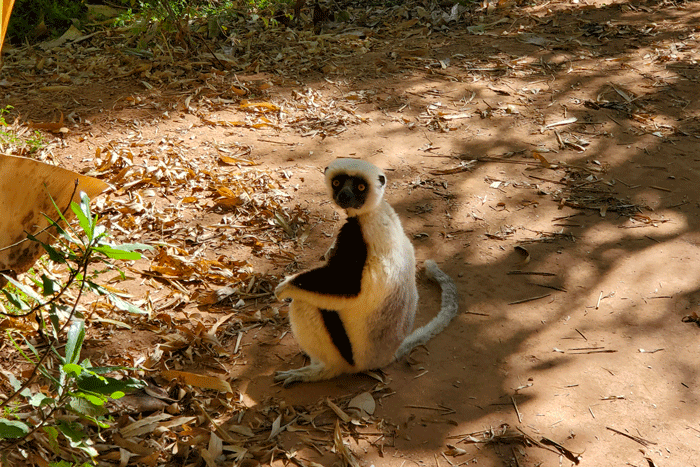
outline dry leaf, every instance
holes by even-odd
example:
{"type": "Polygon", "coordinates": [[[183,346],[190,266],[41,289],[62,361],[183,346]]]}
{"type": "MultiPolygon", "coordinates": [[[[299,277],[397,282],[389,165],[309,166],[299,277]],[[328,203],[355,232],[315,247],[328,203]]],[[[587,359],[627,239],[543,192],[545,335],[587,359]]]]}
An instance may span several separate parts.
{"type": "Polygon", "coordinates": [[[348,408],[355,408],[360,410],[369,415],[372,415],[374,412],[376,407],[376,403],[374,399],[371,394],[367,392],[364,392],[351,399],[348,404],[348,408]]]}
{"type": "Polygon", "coordinates": [[[566,119],[546,125],[545,128],[550,129],[558,126],[562,126],[574,123],[577,121],[577,117],[571,117],[566,119]]]}
{"type": "Polygon", "coordinates": [[[519,263],[520,265],[524,265],[529,263],[530,261],[530,254],[527,249],[521,246],[515,246],[514,249],[521,259],[519,263]]]}
{"type": "Polygon", "coordinates": [[[352,420],[352,418],[348,415],[339,407],[335,404],[329,399],[325,399],[327,404],[345,424],[352,420]]]}
{"type": "Polygon", "coordinates": [[[238,107],[243,110],[251,110],[259,112],[264,112],[279,111],[280,109],[278,105],[268,102],[249,102],[247,103],[243,103],[238,107]]]}
{"type": "Polygon", "coordinates": [[[231,386],[227,381],[217,377],[197,374],[183,371],[171,370],[164,370],[159,373],[164,378],[168,380],[177,378],[187,384],[196,387],[206,389],[211,389],[227,393],[233,393],[231,386]]]}
{"type": "Polygon", "coordinates": [[[336,453],[341,459],[342,465],[349,467],[360,467],[359,463],[355,457],[343,441],[341,428],[338,420],[336,420],[336,424],[334,432],[334,445],[336,453]]]}
{"type": "Polygon", "coordinates": [[[118,431],[125,438],[129,438],[141,436],[148,433],[152,433],[157,428],[161,422],[172,418],[172,415],[162,413],[149,416],[125,426],[118,431]]]}
{"type": "Polygon", "coordinates": [[[446,445],[448,449],[445,453],[446,455],[450,456],[455,457],[463,455],[467,453],[467,451],[465,450],[449,444],[446,445]]]}
{"type": "Polygon", "coordinates": [[[535,159],[539,160],[543,167],[546,168],[550,168],[551,166],[550,164],[545,157],[538,152],[536,151],[532,151],[532,155],[535,159]]]}
{"type": "Polygon", "coordinates": [[[34,129],[44,130],[56,133],[62,132],[64,125],[64,115],[62,111],[58,122],[42,123],[36,123],[28,122],[27,126],[34,129]]]}
{"type": "Polygon", "coordinates": [[[282,418],[282,414],[280,414],[274,421],[272,425],[270,434],[268,438],[268,440],[270,440],[277,436],[282,430],[283,432],[283,427],[281,426],[282,418]]]}

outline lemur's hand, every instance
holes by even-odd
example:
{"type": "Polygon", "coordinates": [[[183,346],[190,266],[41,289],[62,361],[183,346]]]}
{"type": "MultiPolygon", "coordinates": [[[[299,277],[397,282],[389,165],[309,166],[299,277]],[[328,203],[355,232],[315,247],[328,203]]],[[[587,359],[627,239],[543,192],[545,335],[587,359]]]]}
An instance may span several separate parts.
{"type": "Polygon", "coordinates": [[[277,299],[281,301],[292,298],[290,294],[291,282],[295,276],[288,276],[276,287],[275,291],[275,295],[277,299]]]}

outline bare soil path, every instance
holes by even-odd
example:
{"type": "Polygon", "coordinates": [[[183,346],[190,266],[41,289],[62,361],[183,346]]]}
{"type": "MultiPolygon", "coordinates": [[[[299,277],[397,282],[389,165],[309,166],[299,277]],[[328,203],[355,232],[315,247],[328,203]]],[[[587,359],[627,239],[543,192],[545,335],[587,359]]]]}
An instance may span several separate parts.
{"type": "MultiPolygon", "coordinates": [[[[65,130],[42,156],[64,166],[103,178],[116,187],[96,204],[117,239],[158,244],[158,252],[129,269],[129,281],[114,283],[152,311],[148,318],[107,314],[125,327],[93,320],[88,345],[93,358],[211,375],[230,381],[235,394],[229,399],[145,373],[152,383],[180,396],[175,414],[201,416],[199,402],[228,433],[219,465],[228,465],[244,445],[249,464],[331,465],[343,457],[332,436],[337,429],[359,465],[600,466],[700,467],[700,327],[691,322],[700,304],[700,28],[700,2],[607,2],[603,1],[545,2],[467,15],[443,30],[429,29],[414,10],[394,11],[382,26],[342,36],[350,27],[289,34],[290,61],[278,56],[281,73],[266,64],[220,70],[214,61],[168,64],[115,51],[62,48],[32,53],[18,49],[6,53],[2,79],[3,104],[12,104],[25,122],[52,122],[63,113],[65,130]],[[325,196],[322,171],[329,161],[340,156],[362,157],[385,169],[390,179],[387,195],[414,241],[419,262],[433,257],[458,283],[464,314],[423,349],[373,375],[354,375],[285,389],[273,384],[272,373],[305,363],[285,321],[286,308],[269,294],[283,274],[317,265],[341,221],[325,196]],[[332,403],[348,415],[350,398],[367,391],[374,396],[376,411],[339,424],[332,403]],[[213,306],[211,292],[229,284],[235,289],[231,301],[213,306]],[[553,439],[571,452],[523,441],[553,439]]],[[[200,450],[211,449],[212,425],[202,418],[183,426],[149,433],[150,446],[162,446],[155,455],[133,451],[131,462],[148,458],[155,465],[205,465],[200,450]]],[[[439,309],[437,288],[420,275],[420,325],[439,309]]],[[[137,404],[130,414],[136,420],[151,413],[137,404]]],[[[5,354],[3,364],[12,367],[18,361],[5,354]]]]}

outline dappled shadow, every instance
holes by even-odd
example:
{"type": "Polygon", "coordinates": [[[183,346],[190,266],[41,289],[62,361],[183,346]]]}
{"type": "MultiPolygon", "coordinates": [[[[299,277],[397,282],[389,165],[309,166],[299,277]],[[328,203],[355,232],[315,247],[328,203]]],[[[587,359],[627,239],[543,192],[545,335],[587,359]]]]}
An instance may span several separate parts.
{"type": "MultiPolygon", "coordinates": [[[[314,167],[299,178],[298,203],[331,220],[332,207],[318,204],[325,196],[320,170],[333,156],[362,156],[386,168],[390,180],[387,198],[395,206],[416,246],[419,263],[432,257],[458,282],[464,314],[424,349],[415,350],[409,362],[397,362],[385,369],[394,393],[382,398],[376,417],[394,426],[394,437],[381,445],[411,459],[428,460],[454,436],[505,423],[525,426],[562,442],[594,465],[642,461],[633,442],[620,445],[606,426],[641,434],[676,452],[678,466],[688,459],[694,433],[669,436],[689,425],[697,429],[699,373],[693,349],[697,349],[698,328],[680,321],[700,300],[700,210],[696,199],[700,162],[695,158],[700,136],[696,27],[700,14],[698,3],[636,2],[602,6],[534,5],[477,35],[468,33],[468,23],[424,38],[419,34],[383,38],[367,56],[350,56],[342,74],[302,74],[304,84],[339,99],[350,91],[371,91],[369,97],[358,98],[352,112],[372,119],[325,138],[307,138],[293,125],[274,128],[294,145],[282,154],[254,128],[242,126],[221,140],[248,139],[256,144],[254,158],[274,170],[314,167]],[[390,56],[394,50],[419,47],[424,54],[390,56]],[[512,253],[515,245],[528,249],[529,263],[512,253]],[[587,189],[569,190],[578,181],[588,181],[587,189]],[[516,275],[513,270],[551,275],[516,275]]],[[[181,118],[202,127],[201,113],[184,102],[190,96],[200,99],[204,81],[182,83],[182,90],[142,90],[136,77],[128,76],[85,88],[90,105],[70,100],[75,93],[53,95],[63,113],[78,112],[81,121],[62,142],[69,148],[96,131],[106,141],[110,131],[140,130],[150,118],[166,121],[181,118]]],[[[322,404],[326,397],[340,398],[372,388],[375,381],[365,376],[346,376],[330,381],[284,389],[272,385],[272,371],[302,365],[302,358],[289,334],[279,341],[280,328],[246,334],[243,354],[248,364],[232,370],[253,406],[273,397],[293,406],[322,404]]],[[[304,267],[315,265],[330,241],[320,227],[312,231],[298,261],[304,267]]],[[[420,275],[420,325],[437,312],[439,292],[420,275]]],[[[9,102],[26,118],[46,119],[56,111],[35,105],[35,93],[9,102]]],[[[240,98],[229,92],[212,109],[230,121],[238,120],[240,98]]],[[[287,99],[298,83],[281,79],[279,87],[250,94],[244,98],[287,99]]],[[[273,79],[274,74],[236,76],[232,73],[208,82],[221,91],[238,80],[273,79]]],[[[473,449],[467,455],[489,456],[484,465],[507,465],[514,452],[498,451],[502,458],[473,449]]],[[[368,460],[380,463],[377,447],[365,445],[368,460]]],[[[230,128],[210,126],[207,138],[230,128]]],[[[531,461],[547,454],[527,451],[531,461]]],[[[281,275],[281,268],[272,264],[267,268],[281,275]]]]}

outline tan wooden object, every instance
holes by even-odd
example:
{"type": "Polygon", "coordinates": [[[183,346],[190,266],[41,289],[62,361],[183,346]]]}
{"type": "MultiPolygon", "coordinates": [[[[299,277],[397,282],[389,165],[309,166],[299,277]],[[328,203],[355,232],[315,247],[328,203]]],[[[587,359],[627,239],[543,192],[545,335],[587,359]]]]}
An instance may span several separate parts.
{"type": "Polygon", "coordinates": [[[14,0],[2,0],[2,7],[0,11],[0,52],[1,52],[8,26],[10,17],[10,14],[14,4],[14,0]]]}
{"type": "MultiPolygon", "coordinates": [[[[73,200],[79,202],[81,191],[86,193],[91,199],[109,186],[103,181],[31,159],[0,154],[0,272],[20,274],[28,270],[45,251],[40,244],[26,239],[28,233],[35,235],[44,243],[52,243],[51,236],[55,234],[55,229],[43,230],[50,224],[43,214],[47,215],[52,219],[59,219],[51,198],[62,211],[68,207],[73,193],[73,200]],[[76,190],[75,180],[79,182],[76,190]]],[[[74,217],[72,210],[68,209],[65,214],[68,220],[74,217]]],[[[0,287],[4,286],[6,280],[0,276],[0,287]]]]}

